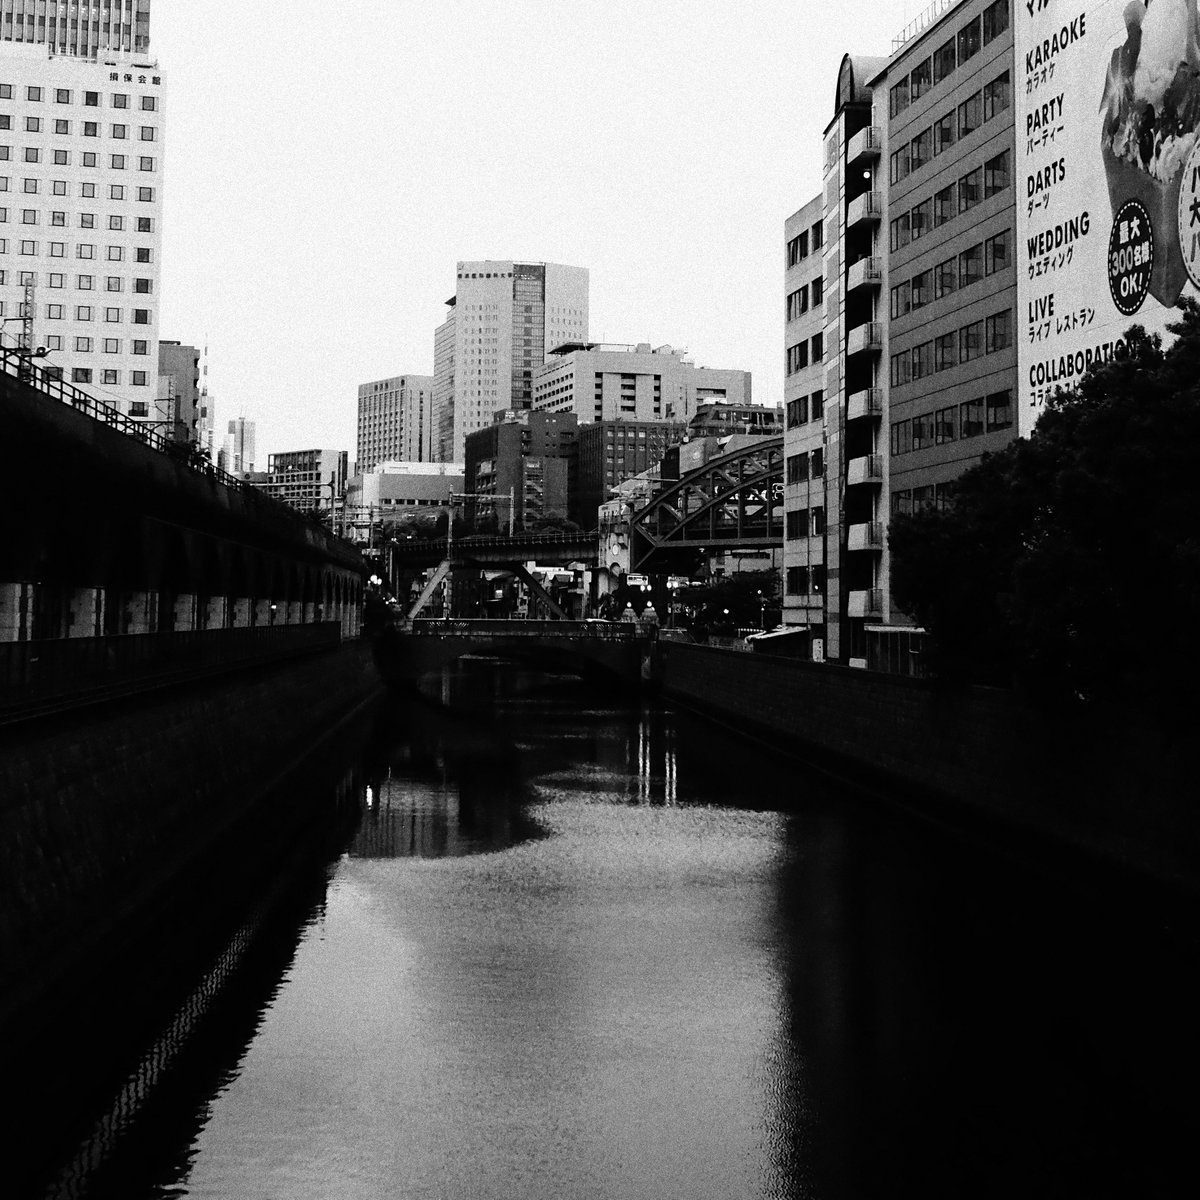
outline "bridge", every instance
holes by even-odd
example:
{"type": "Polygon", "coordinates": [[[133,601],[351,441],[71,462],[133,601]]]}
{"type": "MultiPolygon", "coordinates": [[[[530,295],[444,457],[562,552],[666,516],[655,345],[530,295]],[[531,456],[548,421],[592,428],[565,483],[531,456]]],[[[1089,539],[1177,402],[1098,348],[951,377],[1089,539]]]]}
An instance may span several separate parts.
{"type": "Polygon", "coordinates": [[[383,629],[376,637],[376,661],[385,679],[393,685],[410,685],[420,677],[468,654],[508,659],[544,670],[563,671],[627,684],[650,681],[657,630],[629,622],[535,620],[453,619],[419,619],[383,629]]]}

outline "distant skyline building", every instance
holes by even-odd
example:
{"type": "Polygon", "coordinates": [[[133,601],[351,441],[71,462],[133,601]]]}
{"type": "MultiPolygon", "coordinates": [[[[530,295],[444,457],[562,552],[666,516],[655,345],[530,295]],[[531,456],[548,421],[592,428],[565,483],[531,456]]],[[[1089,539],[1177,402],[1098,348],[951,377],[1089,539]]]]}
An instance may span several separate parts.
{"type": "Polygon", "coordinates": [[[488,260],[458,262],[456,272],[456,293],[447,301],[450,311],[435,335],[434,436],[437,459],[463,461],[467,434],[490,426],[496,411],[532,409],[534,373],[554,348],[567,341],[586,341],[588,334],[589,277],[588,269],[557,264],[488,260]]]}
{"type": "MultiPolygon", "coordinates": [[[[176,441],[199,442],[199,428],[201,404],[201,349],[176,341],[162,340],[159,345],[158,389],[156,399],[170,423],[170,435],[176,441]]],[[[159,432],[169,432],[164,427],[159,432]]]]}
{"type": "Polygon", "coordinates": [[[581,426],[596,421],[689,421],[703,403],[722,402],[750,405],[753,385],[749,371],[697,368],[683,350],[667,345],[652,348],[651,343],[619,344],[572,341],[553,347],[544,365],[533,372],[533,408],[550,412],[574,412],[581,426]]]}
{"type": "Polygon", "coordinates": [[[155,424],[163,419],[157,402],[164,99],[164,77],[149,50],[149,0],[98,0],[90,6],[90,20],[79,18],[78,6],[34,0],[5,0],[0,7],[0,192],[0,312],[8,345],[16,338],[51,351],[44,366],[128,415],[155,424]]]}
{"type": "Polygon", "coordinates": [[[358,390],[356,461],[358,472],[368,472],[384,461],[427,462],[432,460],[432,439],[433,377],[408,374],[360,384],[358,390]]]}
{"type": "Polygon", "coordinates": [[[249,473],[255,470],[255,422],[244,417],[239,417],[228,423],[226,436],[218,453],[218,466],[232,473],[249,473]]]}
{"type": "Polygon", "coordinates": [[[323,510],[331,511],[345,492],[349,473],[348,451],[324,449],[308,449],[271,454],[268,458],[267,480],[260,485],[267,494],[301,511],[323,510]]]}

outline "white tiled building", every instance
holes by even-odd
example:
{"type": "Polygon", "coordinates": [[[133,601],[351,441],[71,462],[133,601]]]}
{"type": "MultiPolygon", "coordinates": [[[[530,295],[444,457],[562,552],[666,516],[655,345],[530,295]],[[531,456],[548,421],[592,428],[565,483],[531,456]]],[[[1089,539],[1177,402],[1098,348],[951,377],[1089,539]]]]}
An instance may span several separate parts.
{"type": "Polygon", "coordinates": [[[415,462],[431,461],[431,446],[433,377],[410,374],[359,384],[358,393],[356,460],[358,472],[368,472],[381,462],[392,460],[415,462]]]}
{"type": "Polygon", "coordinates": [[[154,421],[157,383],[163,159],[164,77],[149,51],[149,0],[94,3],[92,25],[73,16],[78,5],[0,0],[0,301],[5,345],[14,346],[22,336],[50,351],[43,364],[127,414],[154,421]],[[31,329],[26,327],[27,303],[32,307],[31,329]]]}

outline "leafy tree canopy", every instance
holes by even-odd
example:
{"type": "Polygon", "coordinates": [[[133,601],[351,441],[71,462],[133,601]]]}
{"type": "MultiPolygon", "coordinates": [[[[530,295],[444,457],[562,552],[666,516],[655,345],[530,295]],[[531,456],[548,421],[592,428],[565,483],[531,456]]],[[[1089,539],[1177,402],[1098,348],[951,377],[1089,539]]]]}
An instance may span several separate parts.
{"type": "Polygon", "coordinates": [[[963,474],[955,485],[950,509],[894,517],[889,534],[894,597],[930,634],[930,665],[939,675],[1000,684],[1014,683],[1044,693],[1194,706],[1200,657],[1200,307],[1187,300],[1178,323],[1169,327],[1176,338],[1164,352],[1160,338],[1135,325],[1126,333],[1127,354],[1093,368],[1074,390],[1061,393],[1048,406],[1028,439],[1018,439],[963,474]]]}

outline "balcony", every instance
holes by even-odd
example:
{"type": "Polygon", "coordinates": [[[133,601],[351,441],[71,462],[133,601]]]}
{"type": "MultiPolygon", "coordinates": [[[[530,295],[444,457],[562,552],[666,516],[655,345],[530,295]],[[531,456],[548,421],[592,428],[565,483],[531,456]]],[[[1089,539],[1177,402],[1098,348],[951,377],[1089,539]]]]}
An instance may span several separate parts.
{"type": "Polygon", "coordinates": [[[880,521],[849,525],[847,547],[848,551],[878,551],[883,549],[883,528],[880,521]]]}
{"type": "Polygon", "coordinates": [[[847,485],[851,486],[859,484],[881,482],[883,478],[883,455],[873,454],[856,458],[850,460],[847,467],[847,485]]]}
{"type": "Polygon", "coordinates": [[[847,356],[865,352],[878,352],[882,350],[883,344],[883,326],[882,322],[870,321],[857,326],[850,330],[847,336],[846,349],[847,356]]]}
{"type": "Polygon", "coordinates": [[[881,285],[883,277],[883,258],[872,256],[863,258],[854,263],[848,268],[846,287],[847,294],[851,294],[860,288],[868,286],[877,287],[881,285]]]}
{"type": "Polygon", "coordinates": [[[877,417],[882,414],[883,404],[883,388],[869,388],[850,394],[847,400],[847,409],[846,414],[847,420],[852,420],[866,416],[877,417]]]}
{"type": "Polygon", "coordinates": [[[850,591],[847,596],[847,616],[851,618],[882,617],[882,589],[873,589],[850,591]]]}
{"type": "Polygon", "coordinates": [[[883,215],[883,198],[881,192],[872,190],[864,193],[849,203],[847,210],[846,225],[848,230],[864,222],[877,222],[881,220],[883,215]]]}
{"type": "Polygon", "coordinates": [[[846,159],[848,168],[865,162],[878,160],[882,151],[882,133],[879,127],[867,126],[854,135],[848,142],[846,159]]]}

